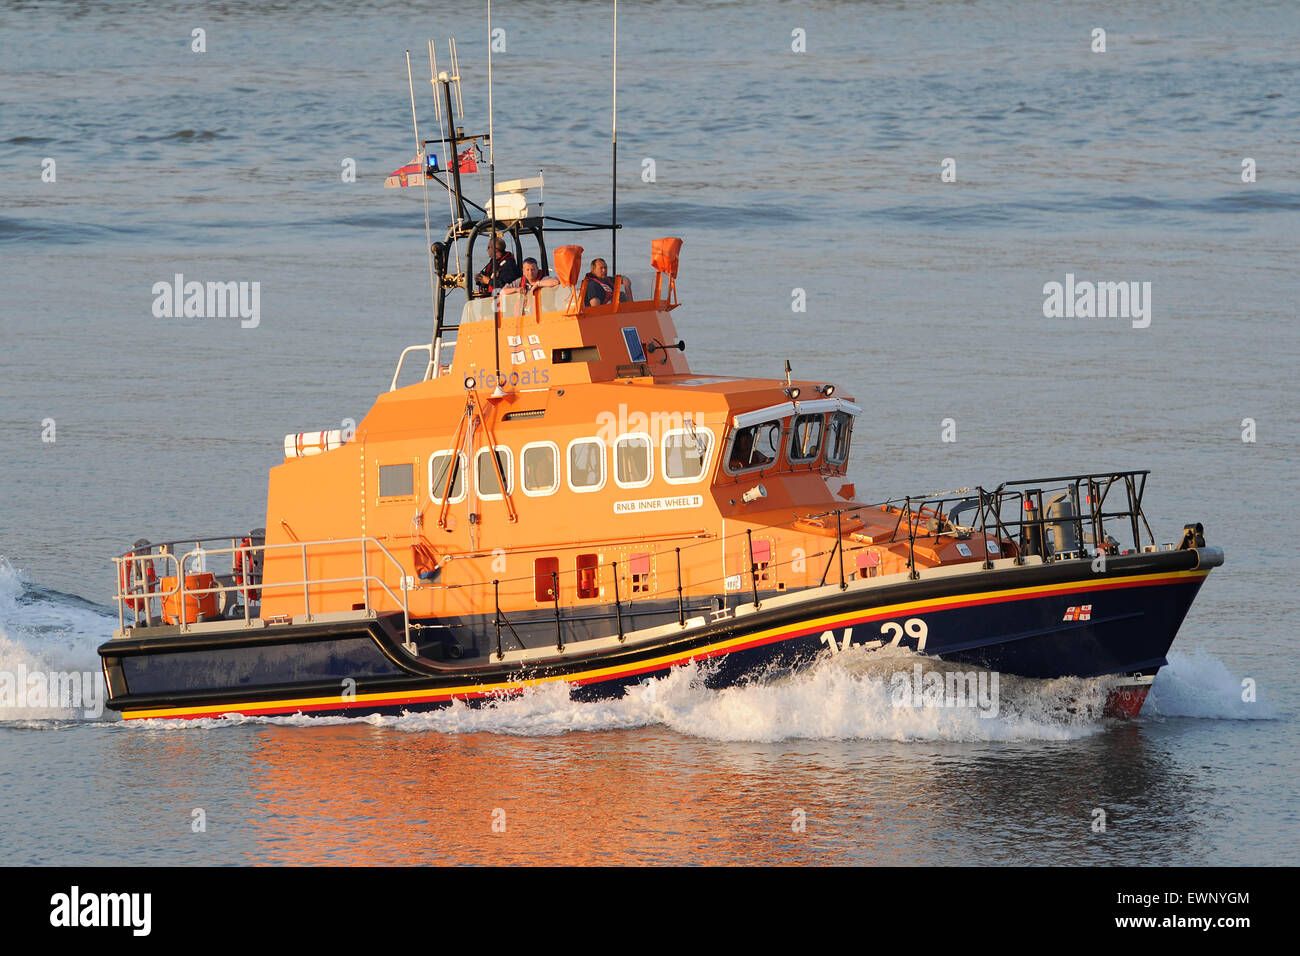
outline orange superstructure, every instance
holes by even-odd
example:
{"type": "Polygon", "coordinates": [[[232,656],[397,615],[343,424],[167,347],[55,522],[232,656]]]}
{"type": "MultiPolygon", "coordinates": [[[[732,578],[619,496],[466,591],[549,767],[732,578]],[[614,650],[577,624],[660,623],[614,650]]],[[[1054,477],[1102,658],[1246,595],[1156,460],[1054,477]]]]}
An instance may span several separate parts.
{"type": "MultiPolygon", "coordinates": [[[[576,290],[561,285],[471,302],[461,323],[452,359],[435,378],[382,394],[346,444],[318,455],[291,458],[270,473],[266,544],[370,537],[382,542],[406,565],[410,614],[420,618],[493,612],[491,582],[497,580],[502,611],[529,611],[554,604],[550,575],[555,573],[561,607],[609,604],[617,574],[620,597],[630,601],[676,596],[679,552],[685,594],[696,597],[752,590],[751,565],[756,564],[759,590],[797,589],[821,582],[834,541],[835,521],[808,517],[858,504],[844,474],[855,404],[814,382],[700,376],[691,372],[674,323],[671,273],[661,273],[645,298],[584,307],[576,290]],[[741,466],[735,438],[755,433],[767,452],[741,466]],[[505,358],[499,383],[496,356],[505,358]]],[[[860,511],[841,521],[852,576],[891,573],[906,565],[911,553],[895,512],[877,512],[878,521],[860,511]]],[[[268,550],[263,576],[263,616],[302,613],[302,589],[275,583],[302,579],[302,561],[290,548],[268,550]]],[[[355,545],[310,558],[312,579],[344,578],[356,571],[355,545]]],[[[312,590],[312,613],[348,611],[361,602],[352,583],[312,590]]],[[[917,564],[979,560],[987,556],[948,540],[940,549],[916,548],[917,564]]]]}

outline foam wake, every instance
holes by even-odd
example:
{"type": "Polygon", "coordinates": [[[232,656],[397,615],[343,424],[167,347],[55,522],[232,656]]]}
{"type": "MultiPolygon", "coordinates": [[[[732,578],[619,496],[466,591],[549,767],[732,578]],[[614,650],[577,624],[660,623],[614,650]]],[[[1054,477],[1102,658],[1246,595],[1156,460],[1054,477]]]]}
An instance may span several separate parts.
{"type": "MultiPolygon", "coordinates": [[[[562,683],[528,689],[519,696],[476,707],[457,702],[444,710],[396,717],[365,716],[361,721],[402,731],[459,734],[482,732],[529,736],[661,726],[689,736],[726,741],[775,741],[787,739],[850,739],[912,741],[968,741],[1069,740],[1096,733],[1107,725],[1101,713],[1110,684],[1103,680],[1034,681],[1000,675],[993,699],[968,699],[962,707],[945,698],[943,707],[899,690],[905,676],[918,688],[922,674],[943,676],[970,670],[899,649],[851,649],[803,671],[721,690],[705,688],[706,666],[692,665],[627,690],[620,699],[576,702],[562,683]]],[[[63,672],[93,673],[102,696],[97,649],[116,624],[111,610],[76,597],[32,584],[5,558],[0,556],[0,675],[63,672]]],[[[1268,719],[1277,715],[1266,699],[1242,701],[1243,683],[1217,658],[1205,651],[1173,652],[1148,697],[1142,718],[1268,719]]],[[[122,727],[198,728],[268,723],[290,726],[317,726],[356,722],[358,718],[287,717],[186,721],[138,721],[122,727]]],[[[0,706],[0,721],[11,726],[84,719],[84,710],[47,706],[0,706]]]]}
{"type": "Polygon", "coordinates": [[[1142,711],[1143,717],[1187,717],[1217,719],[1275,719],[1280,715],[1267,696],[1267,687],[1253,687],[1255,699],[1250,701],[1251,692],[1241,678],[1233,675],[1220,659],[1201,649],[1190,651],[1172,651],[1169,655],[1169,664],[1158,673],[1142,711]]]}
{"type": "Polygon", "coordinates": [[[30,725],[31,721],[60,721],[86,719],[85,707],[60,706],[58,695],[49,693],[49,675],[62,675],[61,684],[66,691],[76,681],[78,701],[104,700],[102,676],[96,648],[111,634],[117,619],[107,609],[75,596],[29,584],[7,558],[0,555],[0,723],[30,725]]]}
{"type": "MultiPolygon", "coordinates": [[[[482,732],[530,736],[662,726],[687,735],[716,740],[765,742],[792,739],[946,740],[957,741],[1061,740],[1094,734],[1105,725],[1101,715],[1107,688],[1104,682],[1072,679],[1044,682],[1001,677],[997,685],[996,709],[988,706],[936,706],[900,701],[899,685],[905,676],[910,682],[918,664],[926,674],[956,671],[955,667],[902,650],[869,651],[856,647],[799,673],[720,690],[705,688],[706,667],[694,664],[674,670],[671,675],[627,689],[621,698],[605,701],[573,701],[567,687],[557,684],[528,689],[517,697],[476,707],[457,702],[444,710],[393,717],[369,716],[365,722],[402,731],[459,734],[482,732]]],[[[351,718],[271,717],[267,718],[230,717],[215,720],[130,722],[132,727],[206,727],[260,723],[305,726],[347,723],[351,718]]]]}
{"type": "MultiPolygon", "coordinates": [[[[910,741],[1041,741],[1078,739],[1100,731],[1109,723],[1101,714],[1112,682],[1068,678],[1046,681],[1001,676],[997,686],[997,707],[919,705],[900,700],[900,679],[915,676],[918,664],[924,674],[970,673],[963,669],[900,649],[869,650],[856,647],[803,672],[721,690],[703,687],[706,669],[696,664],[678,669],[666,677],[628,689],[621,698],[607,701],[574,701],[565,685],[555,684],[529,689],[517,697],[476,707],[457,702],[444,710],[393,717],[369,716],[359,721],[400,731],[463,734],[480,732],[529,736],[661,726],[689,736],[715,740],[769,742],[790,739],[847,739],[910,741]]],[[[1233,718],[1274,716],[1267,706],[1240,703],[1241,684],[1216,657],[1203,652],[1176,654],[1157,680],[1141,720],[1175,716],[1233,718]]],[[[354,719],[299,716],[262,718],[231,717],[213,720],[132,722],[124,727],[205,728],[263,723],[305,727],[356,723],[354,719]]]]}

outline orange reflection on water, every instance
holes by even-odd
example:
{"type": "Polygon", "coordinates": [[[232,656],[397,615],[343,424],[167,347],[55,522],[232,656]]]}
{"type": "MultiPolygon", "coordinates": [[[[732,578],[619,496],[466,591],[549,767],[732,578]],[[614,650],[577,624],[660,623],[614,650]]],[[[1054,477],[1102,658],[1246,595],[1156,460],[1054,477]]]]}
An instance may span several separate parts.
{"type": "Polygon", "coordinates": [[[781,784],[779,769],[770,759],[737,760],[733,746],[694,740],[684,749],[676,735],[659,729],[584,733],[526,738],[487,734],[453,735],[410,733],[370,727],[266,728],[249,763],[249,786],[259,814],[248,820],[261,853],[247,862],[422,864],[605,864],[618,863],[835,862],[838,854],[815,835],[817,808],[826,802],[806,787],[781,784]],[[795,830],[795,808],[804,809],[804,831],[795,830]]]}
{"type": "Polygon", "coordinates": [[[117,843],[152,841],[169,860],[198,863],[427,865],[684,864],[964,864],[1021,862],[1028,847],[1038,859],[1066,863],[1140,863],[1143,841],[1101,840],[1089,827],[1093,806],[1116,809],[1135,832],[1159,831],[1172,851],[1195,834],[1170,832],[1161,815],[1144,821],[1140,807],[1152,792],[1183,802],[1187,784],[1147,747],[1141,727],[1120,724],[1085,739],[1008,743],[870,740],[795,740],[761,743],[701,739],[656,726],[539,736],[436,732],[354,723],[306,726],[248,724],[207,729],[158,728],[114,734],[111,763],[132,766],[146,788],[152,819],[121,803],[122,818],[107,831],[117,843]],[[190,807],[205,808],[207,832],[189,834],[190,807]]]}

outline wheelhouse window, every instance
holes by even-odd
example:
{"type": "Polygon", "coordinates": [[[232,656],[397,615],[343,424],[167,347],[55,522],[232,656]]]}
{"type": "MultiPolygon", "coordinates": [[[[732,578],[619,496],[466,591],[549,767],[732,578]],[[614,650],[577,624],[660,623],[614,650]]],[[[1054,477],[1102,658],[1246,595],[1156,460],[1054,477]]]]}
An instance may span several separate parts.
{"type": "Polygon", "coordinates": [[[379,476],[379,498],[405,498],[414,496],[414,465],[409,463],[390,465],[380,465],[378,470],[379,476]]]}
{"type": "Polygon", "coordinates": [[[435,453],[430,459],[429,468],[429,491],[430,499],[437,504],[445,501],[456,502],[463,500],[465,496],[464,473],[466,469],[465,454],[444,451],[435,453]],[[451,468],[450,488],[448,488],[448,472],[451,468]],[[451,466],[455,457],[455,467],[451,466]]]}
{"type": "Polygon", "coordinates": [[[823,416],[819,414],[806,414],[797,416],[794,420],[788,454],[788,459],[792,462],[810,462],[817,459],[821,446],[823,427],[823,416]]]}
{"type": "Polygon", "coordinates": [[[732,440],[726,469],[732,473],[736,473],[768,466],[775,462],[779,454],[782,432],[782,421],[777,419],[742,428],[737,429],[732,440]]]}
{"type": "Polygon", "coordinates": [[[649,484],[652,477],[652,462],[650,436],[643,434],[622,435],[615,441],[615,482],[622,488],[638,488],[649,484]]]}
{"type": "Polygon", "coordinates": [[[696,426],[689,428],[673,430],[664,433],[663,444],[663,475],[669,483],[679,484],[697,481],[706,474],[714,435],[706,428],[696,426]]]}
{"type": "Polygon", "coordinates": [[[831,414],[827,429],[825,444],[826,450],[826,459],[830,464],[839,465],[844,463],[848,457],[852,426],[852,416],[845,412],[838,411],[831,414]]]}
{"type": "Polygon", "coordinates": [[[595,438],[585,438],[572,441],[568,447],[568,481],[571,489],[578,492],[591,492],[599,490],[605,484],[605,455],[603,441],[595,438]]]}
{"type": "Polygon", "coordinates": [[[479,450],[476,455],[476,486],[479,497],[488,500],[503,498],[501,487],[501,476],[505,479],[505,494],[513,493],[512,456],[510,450],[504,446],[497,446],[495,450],[496,466],[494,466],[490,450],[486,448],[479,450]]]}
{"type": "Polygon", "coordinates": [[[525,445],[521,453],[522,488],[525,494],[532,496],[542,496],[554,493],[559,488],[559,449],[554,443],[546,442],[525,445]]]}

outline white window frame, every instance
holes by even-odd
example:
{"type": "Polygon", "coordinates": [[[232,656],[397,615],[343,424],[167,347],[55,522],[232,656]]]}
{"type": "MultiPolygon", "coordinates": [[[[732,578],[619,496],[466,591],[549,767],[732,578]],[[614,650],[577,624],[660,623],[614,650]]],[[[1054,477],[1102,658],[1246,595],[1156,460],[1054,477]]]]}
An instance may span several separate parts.
{"type": "Polygon", "coordinates": [[[561,468],[562,464],[559,448],[555,442],[547,441],[528,442],[521,448],[520,457],[520,472],[519,487],[527,497],[542,497],[551,495],[558,491],[561,483],[561,468]],[[531,448],[549,448],[554,455],[555,473],[554,483],[549,489],[541,490],[531,490],[527,487],[524,469],[524,457],[531,448]]]}
{"type": "Polygon", "coordinates": [[[513,453],[509,446],[501,445],[480,447],[475,453],[474,477],[475,491],[478,498],[485,501],[502,500],[505,496],[513,493],[514,483],[513,453]],[[479,461],[485,455],[494,452],[505,452],[504,480],[504,493],[499,493],[484,492],[479,485],[479,461]]]}
{"type": "Polygon", "coordinates": [[[447,502],[454,504],[464,501],[468,495],[469,481],[468,466],[465,454],[459,451],[444,450],[433,453],[430,457],[427,472],[430,501],[436,504],[441,504],[447,502]],[[462,490],[459,496],[446,499],[440,498],[438,495],[441,490],[441,486],[435,484],[433,476],[434,472],[433,466],[436,461],[444,457],[449,458],[454,455],[459,456],[461,473],[463,479],[462,490]]]}
{"type": "Polygon", "coordinates": [[[649,433],[625,433],[618,436],[615,440],[613,448],[613,474],[615,483],[619,488],[628,489],[634,489],[648,486],[654,479],[654,450],[655,444],[649,433]],[[626,439],[639,439],[645,441],[647,448],[646,456],[647,462],[647,478],[641,481],[630,483],[625,483],[618,478],[618,444],[626,439]]]}
{"type": "MultiPolygon", "coordinates": [[[[783,459],[789,464],[786,446],[791,431],[785,427],[789,419],[763,418],[763,419],[734,427],[728,441],[726,456],[723,460],[722,467],[726,474],[732,476],[740,476],[772,470],[778,470],[783,459]],[[730,459],[735,442],[741,432],[748,428],[773,422],[779,426],[780,434],[775,450],[776,454],[772,461],[766,464],[749,466],[743,469],[733,470],[730,465],[730,459]]],[[[739,424],[740,416],[736,416],[739,424]]]]}
{"type": "Polygon", "coordinates": [[[663,434],[663,442],[661,448],[661,454],[662,474],[665,481],[670,484],[679,485],[692,484],[707,480],[711,470],[713,454],[717,446],[717,438],[711,429],[705,426],[695,425],[693,429],[683,428],[666,430],[663,434]],[[689,437],[694,433],[703,432],[709,436],[709,444],[702,463],[702,468],[699,476],[692,478],[671,477],[667,462],[668,446],[668,439],[673,436],[679,434],[689,437]]]}
{"type": "Polygon", "coordinates": [[[846,422],[848,430],[846,435],[845,458],[836,460],[831,454],[832,450],[826,440],[830,433],[831,418],[828,418],[825,424],[825,432],[823,436],[823,455],[825,464],[833,468],[842,468],[846,465],[851,444],[852,433],[856,420],[856,415],[844,409],[840,409],[846,413],[846,422]]]}
{"type": "Polygon", "coordinates": [[[811,412],[799,409],[791,419],[791,427],[784,451],[787,462],[793,465],[813,466],[824,453],[825,440],[828,429],[828,416],[823,412],[811,412]],[[799,417],[816,417],[820,419],[820,427],[815,453],[810,457],[794,457],[792,448],[793,440],[797,434],[799,417]]]}
{"type": "Polygon", "coordinates": [[[595,437],[581,437],[571,441],[566,445],[565,454],[565,473],[566,481],[570,490],[576,493],[590,493],[597,492],[603,489],[608,479],[607,447],[604,441],[595,437]],[[598,484],[583,487],[574,485],[572,480],[571,451],[574,446],[581,443],[594,444],[600,447],[601,479],[598,484]]]}

